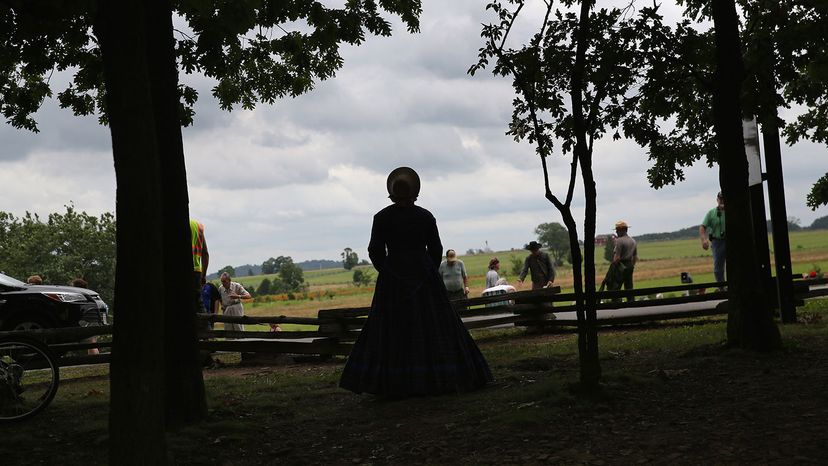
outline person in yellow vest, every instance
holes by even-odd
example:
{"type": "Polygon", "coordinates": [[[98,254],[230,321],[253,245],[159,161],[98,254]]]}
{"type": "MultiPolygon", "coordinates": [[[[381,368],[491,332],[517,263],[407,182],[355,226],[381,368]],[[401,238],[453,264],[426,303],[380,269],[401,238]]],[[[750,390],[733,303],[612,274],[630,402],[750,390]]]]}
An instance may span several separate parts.
{"type": "Polygon", "coordinates": [[[206,280],[208,264],[209,264],[209,254],[204,234],[204,229],[203,224],[190,218],[191,241],[193,262],[193,277],[192,286],[194,297],[194,312],[204,312],[201,296],[201,291],[203,280],[206,280]]]}

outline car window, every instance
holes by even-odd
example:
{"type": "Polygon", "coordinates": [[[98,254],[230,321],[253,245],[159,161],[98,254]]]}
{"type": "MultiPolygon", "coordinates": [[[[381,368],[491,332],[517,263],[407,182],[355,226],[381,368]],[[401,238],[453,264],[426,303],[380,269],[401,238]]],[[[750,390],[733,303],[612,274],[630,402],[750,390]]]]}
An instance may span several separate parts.
{"type": "Polygon", "coordinates": [[[4,274],[0,273],[0,284],[7,286],[16,287],[25,287],[26,285],[25,283],[14,278],[8,276],[4,274]]]}

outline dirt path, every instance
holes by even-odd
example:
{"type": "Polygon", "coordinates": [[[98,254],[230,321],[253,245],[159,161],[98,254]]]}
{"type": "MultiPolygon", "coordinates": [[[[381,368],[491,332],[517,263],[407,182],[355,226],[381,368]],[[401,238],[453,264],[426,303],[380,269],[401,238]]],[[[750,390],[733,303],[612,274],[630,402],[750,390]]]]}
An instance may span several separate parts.
{"type": "MultiPolygon", "coordinates": [[[[603,341],[626,341],[626,350],[608,351],[602,361],[604,389],[600,396],[584,397],[566,384],[579,378],[572,334],[509,335],[482,339],[479,344],[489,358],[496,381],[483,390],[459,395],[387,401],[352,394],[336,387],[342,362],[310,363],[244,367],[232,366],[204,371],[211,410],[207,421],[167,436],[171,464],[249,465],[486,464],[509,465],[556,464],[630,465],[641,464],[828,464],[828,328],[818,323],[815,330],[787,339],[787,350],[765,355],[691,343],[692,350],[683,352],[641,343],[655,334],[644,328],[602,332],[603,341]]],[[[108,400],[107,380],[90,376],[62,384],[58,400],[41,415],[0,434],[0,464],[21,465],[35,464],[88,465],[106,464],[108,400]]],[[[706,332],[716,340],[724,324],[701,325],[683,334],[693,341],[706,332]]]]}

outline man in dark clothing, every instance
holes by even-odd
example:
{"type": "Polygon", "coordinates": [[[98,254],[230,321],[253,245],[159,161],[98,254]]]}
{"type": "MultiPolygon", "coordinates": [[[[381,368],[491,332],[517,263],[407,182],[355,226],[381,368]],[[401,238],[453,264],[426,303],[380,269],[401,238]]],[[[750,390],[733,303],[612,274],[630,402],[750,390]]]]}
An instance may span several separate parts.
{"type": "Polygon", "coordinates": [[[531,272],[532,289],[540,289],[552,286],[555,278],[555,270],[550,257],[547,253],[540,251],[541,244],[535,241],[531,241],[526,247],[530,252],[524,262],[523,268],[519,276],[518,282],[522,284],[527,275],[531,272]]]}
{"type": "MultiPolygon", "coordinates": [[[[202,312],[209,314],[218,314],[219,303],[221,296],[216,286],[212,282],[208,282],[202,278],[202,284],[201,295],[203,307],[204,308],[202,312]]],[[[208,325],[210,329],[213,329],[213,325],[211,321],[208,325]]]]}

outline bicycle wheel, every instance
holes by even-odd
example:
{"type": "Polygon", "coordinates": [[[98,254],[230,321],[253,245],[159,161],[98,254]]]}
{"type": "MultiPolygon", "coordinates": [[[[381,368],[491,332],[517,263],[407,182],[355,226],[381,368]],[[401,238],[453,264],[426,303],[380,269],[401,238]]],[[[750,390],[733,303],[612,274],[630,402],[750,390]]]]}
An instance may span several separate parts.
{"type": "Polygon", "coordinates": [[[39,341],[28,337],[17,336],[0,339],[0,422],[20,420],[30,417],[44,409],[54,399],[59,383],[59,367],[56,359],[46,345],[39,341]]]}

